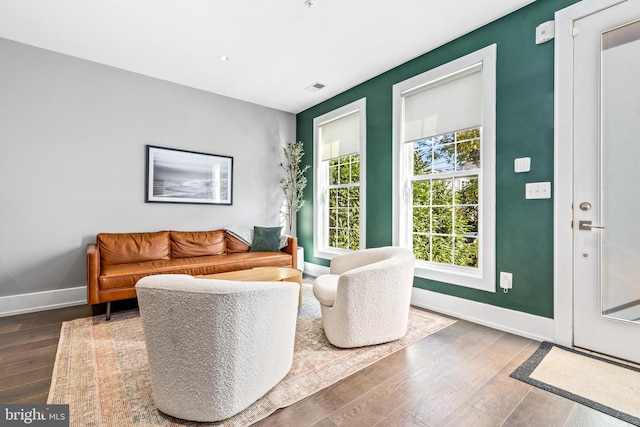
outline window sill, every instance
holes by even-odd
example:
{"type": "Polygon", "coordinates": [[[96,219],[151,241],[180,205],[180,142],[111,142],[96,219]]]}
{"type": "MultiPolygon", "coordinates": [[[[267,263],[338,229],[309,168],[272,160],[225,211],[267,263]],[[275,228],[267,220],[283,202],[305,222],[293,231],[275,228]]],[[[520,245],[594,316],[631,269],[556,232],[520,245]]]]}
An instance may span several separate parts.
{"type": "Polygon", "coordinates": [[[429,265],[421,265],[417,263],[415,269],[415,276],[426,279],[445,283],[494,293],[496,292],[495,273],[493,272],[483,274],[481,271],[472,271],[466,268],[451,266],[452,267],[429,265]]]}
{"type": "Polygon", "coordinates": [[[325,248],[321,250],[317,249],[314,249],[314,257],[319,258],[330,260],[335,256],[354,252],[351,250],[332,248],[325,248]]]}

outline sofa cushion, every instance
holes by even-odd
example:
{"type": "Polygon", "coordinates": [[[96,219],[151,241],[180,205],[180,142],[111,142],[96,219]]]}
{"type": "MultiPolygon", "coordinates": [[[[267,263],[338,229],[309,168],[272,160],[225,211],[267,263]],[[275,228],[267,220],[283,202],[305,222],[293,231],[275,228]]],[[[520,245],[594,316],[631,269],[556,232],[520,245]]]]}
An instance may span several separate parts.
{"type": "Polygon", "coordinates": [[[214,230],[212,231],[193,232],[175,231],[170,231],[171,247],[171,258],[183,258],[225,254],[226,250],[225,230],[214,230]]]}
{"type": "Polygon", "coordinates": [[[99,249],[102,266],[117,264],[142,262],[156,260],[165,260],[170,259],[170,240],[168,231],[161,231],[159,232],[137,233],[101,233],[97,235],[97,241],[99,249]]]}
{"type": "Polygon", "coordinates": [[[160,274],[187,274],[195,276],[247,269],[268,266],[275,266],[290,267],[292,263],[292,256],[284,252],[266,252],[254,253],[247,252],[242,253],[162,260],[104,266],[98,280],[101,289],[110,289],[122,287],[134,286],[140,278],[151,275],[160,274]]]}
{"type": "Polygon", "coordinates": [[[292,267],[292,255],[280,251],[278,252],[249,252],[232,254],[228,254],[223,257],[227,257],[226,261],[222,262],[215,266],[215,273],[218,273],[248,269],[259,267],[275,266],[276,267],[292,267]]]}
{"type": "Polygon", "coordinates": [[[254,229],[253,241],[250,250],[251,252],[280,251],[280,239],[282,227],[265,227],[255,226],[254,229]]]}
{"type": "Polygon", "coordinates": [[[250,246],[245,243],[241,240],[235,236],[229,233],[226,233],[226,248],[228,254],[233,253],[238,253],[247,252],[250,250],[250,246]]]}

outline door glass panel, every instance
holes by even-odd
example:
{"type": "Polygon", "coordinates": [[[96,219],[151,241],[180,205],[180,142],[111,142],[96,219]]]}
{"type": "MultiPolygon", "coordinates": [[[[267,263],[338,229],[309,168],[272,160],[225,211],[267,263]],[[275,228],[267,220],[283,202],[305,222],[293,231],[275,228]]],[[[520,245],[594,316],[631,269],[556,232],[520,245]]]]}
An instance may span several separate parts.
{"type": "Polygon", "coordinates": [[[601,173],[602,195],[601,225],[606,229],[591,231],[601,233],[601,303],[602,315],[626,321],[640,322],[640,192],[638,188],[640,182],[640,111],[640,21],[602,33],[601,133],[602,139],[601,173]]]}

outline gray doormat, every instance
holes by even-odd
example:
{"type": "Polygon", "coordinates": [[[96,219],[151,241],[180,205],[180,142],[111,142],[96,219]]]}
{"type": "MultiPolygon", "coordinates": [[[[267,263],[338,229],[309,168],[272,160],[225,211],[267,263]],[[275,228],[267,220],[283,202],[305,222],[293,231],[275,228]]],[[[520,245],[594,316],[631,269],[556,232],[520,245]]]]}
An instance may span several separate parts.
{"type": "Polygon", "coordinates": [[[640,372],[639,368],[547,342],[543,342],[533,355],[509,376],[534,386],[569,399],[634,425],[640,426],[640,372]]]}

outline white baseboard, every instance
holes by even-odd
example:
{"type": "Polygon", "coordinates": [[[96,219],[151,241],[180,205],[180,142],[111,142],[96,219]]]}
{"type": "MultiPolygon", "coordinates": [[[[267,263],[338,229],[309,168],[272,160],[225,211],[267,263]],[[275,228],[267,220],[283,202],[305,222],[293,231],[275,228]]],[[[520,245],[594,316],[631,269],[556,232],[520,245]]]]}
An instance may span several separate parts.
{"type": "Polygon", "coordinates": [[[555,331],[554,320],[547,318],[478,302],[413,287],[412,300],[413,305],[466,320],[496,329],[539,341],[554,341],[555,331]]]}
{"type": "Polygon", "coordinates": [[[48,291],[0,297],[0,317],[4,317],[21,314],[48,310],[66,307],[87,304],[87,290],[85,285],[79,287],[48,291]]]}
{"type": "MultiPolygon", "coordinates": [[[[499,330],[539,341],[554,341],[555,333],[555,324],[553,319],[543,317],[452,296],[418,288],[413,288],[411,304],[416,306],[452,316],[499,330]]],[[[316,277],[320,275],[329,273],[330,268],[310,263],[305,263],[305,274],[316,277]]]]}
{"type": "Polygon", "coordinates": [[[304,265],[304,274],[307,275],[314,277],[317,277],[324,274],[329,274],[329,267],[327,267],[307,262],[305,262],[304,265]]]}

